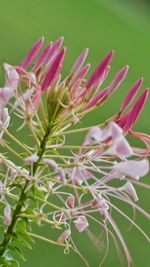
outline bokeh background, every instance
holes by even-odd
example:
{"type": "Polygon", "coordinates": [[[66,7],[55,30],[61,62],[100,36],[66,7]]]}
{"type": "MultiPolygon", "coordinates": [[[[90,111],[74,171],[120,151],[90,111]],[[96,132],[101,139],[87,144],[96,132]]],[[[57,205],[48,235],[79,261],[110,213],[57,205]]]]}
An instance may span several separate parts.
{"type": "MultiPolygon", "coordinates": [[[[101,122],[116,112],[127,90],[137,78],[144,76],[144,86],[150,86],[150,1],[138,0],[35,0],[0,0],[0,63],[7,62],[11,64],[16,64],[20,62],[27,51],[30,47],[39,37],[45,35],[46,42],[53,40],[63,35],[65,38],[65,45],[67,48],[67,54],[64,65],[63,75],[67,74],[75,59],[84,47],[90,47],[90,53],[88,59],[94,68],[109,50],[115,49],[116,55],[113,61],[110,79],[117,70],[127,64],[130,64],[130,71],[124,83],[111,99],[101,108],[88,115],[82,122],[80,126],[93,125],[101,122]]],[[[79,267],[85,266],[76,254],[71,253],[65,257],[62,249],[48,245],[39,241],[33,246],[33,251],[25,251],[28,261],[20,263],[22,267],[79,267]]],[[[124,235],[135,262],[135,267],[150,267],[150,249],[149,245],[141,235],[133,228],[128,233],[127,230],[129,224],[116,214],[115,217],[119,224],[124,235]]],[[[100,259],[102,255],[97,253],[95,248],[82,233],[79,238],[76,237],[77,242],[84,254],[89,260],[91,267],[97,267],[100,259]]],[[[136,130],[142,130],[148,133],[150,129],[149,120],[149,114],[150,100],[146,106],[135,127],[136,130]]],[[[113,243],[110,242],[110,250],[106,261],[102,267],[117,267],[121,266],[116,253],[113,243]]],[[[149,192],[142,189],[137,189],[141,197],[140,205],[150,211],[149,199],[149,192]]],[[[149,225],[142,216],[137,215],[137,222],[149,233],[149,225]]],[[[39,230],[47,236],[53,237],[53,229],[48,228],[39,230]]],[[[70,140],[74,144],[80,141],[82,137],[78,138],[74,135],[70,140]]],[[[143,180],[148,182],[150,178],[149,175],[143,180]]],[[[123,204],[121,208],[128,209],[123,204]]]]}

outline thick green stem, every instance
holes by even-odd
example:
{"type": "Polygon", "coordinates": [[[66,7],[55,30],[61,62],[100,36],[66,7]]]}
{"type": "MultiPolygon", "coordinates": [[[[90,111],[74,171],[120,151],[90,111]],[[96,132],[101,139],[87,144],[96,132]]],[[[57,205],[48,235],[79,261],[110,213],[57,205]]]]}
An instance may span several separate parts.
{"type": "Polygon", "coordinates": [[[4,238],[1,244],[0,245],[0,255],[2,256],[4,253],[7,247],[11,240],[14,230],[15,226],[17,222],[18,216],[17,216],[20,212],[24,202],[26,198],[25,190],[27,186],[28,182],[27,182],[22,191],[20,197],[16,206],[16,207],[13,212],[11,224],[9,226],[6,233],[4,234],[4,238]]]}
{"type": "MultiPolygon", "coordinates": [[[[3,239],[2,243],[0,245],[0,255],[2,256],[5,252],[7,248],[7,247],[11,241],[14,231],[16,225],[18,220],[18,215],[19,215],[21,211],[23,206],[24,206],[25,200],[27,199],[28,193],[26,189],[29,183],[29,181],[28,179],[22,190],[17,204],[14,210],[12,215],[12,219],[11,223],[8,227],[3,239]]],[[[37,162],[33,164],[33,171],[32,175],[34,176],[36,172],[39,162],[40,162],[45,151],[45,148],[46,144],[50,131],[49,127],[47,127],[47,129],[43,138],[41,142],[39,150],[37,154],[38,158],[39,157],[37,162]]]]}

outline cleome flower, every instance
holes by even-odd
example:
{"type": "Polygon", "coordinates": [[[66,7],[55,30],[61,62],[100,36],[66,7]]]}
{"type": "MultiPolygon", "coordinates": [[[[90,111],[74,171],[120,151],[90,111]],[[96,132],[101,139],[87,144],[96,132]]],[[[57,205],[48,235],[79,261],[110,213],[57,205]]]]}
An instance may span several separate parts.
{"type": "Polygon", "coordinates": [[[44,240],[49,243],[62,246],[66,255],[71,248],[78,254],[88,267],[88,262],[81,254],[75,242],[75,236],[80,236],[85,232],[98,248],[100,243],[98,237],[102,238],[102,232],[106,237],[106,242],[104,254],[101,258],[101,265],[107,257],[109,242],[109,238],[112,238],[117,249],[121,243],[127,262],[127,267],[132,266],[133,261],[124,237],[118,226],[115,212],[119,213],[126,220],[144,235],[145,239],[150,242],[149,237],[135,221],[135,214],[136,210],[149,220],[150,216],[146,210],[142,209],[138,203],[142,197],[137,191],[137,186],[141,186],[148,190],[150,186],[139,180],[149,172],[150,135],[139,132],[134,132],[133,128],[148,98],[149,91],[146,87],[136,101],[136,96],[142,85],[143,79],[138,79],[129,90],[118,111],[110,118],[102,124],[91,127],[75,129],[69,129],[69,127],[79,122],[84,115],[101,105],[117,90],[126,77],[129,68],[127,65],[118,71],[110,83],[105,88],[104,84],[111,69],[110,65],[114,54],[114,50],[108,53],[88,78],[87,77],[90,68],[90,64],[85,63],[88,53],[88,48],[84,49],[76,60],[67,76],[63,79],[61,73],[66,53],[66,48],[62,48],[63,37],[49,43],[43,48],[44,38],[42,37],[32,47],[20,64],[13,66],[5,63],[3,66],[6,73],[6,81],[0,91],[0,144],[2,148],[0,155],[1,170],[0,175],[0,195],[1,209],[0,218],[3,226],[1,235],[2,239],[0,243],[0,266],[16,266],[16,260],[13,256],[15,252],[23,257],[19,246],[25,244],[29,247],[32,238],[44,240]],[[41,236],[34,232],[34,224],[42,226],[46,224],[51,225],[49,229],[56,232],[56,239],[51,241],[49,232],[46,237],[41,236]],[[87,132],[82,145],[67,144],[67,135],[80,134],[80,132],[87,132]],[[145,147],[133,147],[128,141],[128,134],[143,141],[145,147]],[[133,218],[120,208],[120,201],[129,206],[133,209],[133,218]],[[10,119],[13,124],[12,115],[17,117],[17,129],[11,128],[10,119]],[[100,235],[96,232],[98,227],[100,235]],[[92,232],[93,226],[96,226],[92,232]],[[135,99],[135,103],[131,105],[135,99]]]}

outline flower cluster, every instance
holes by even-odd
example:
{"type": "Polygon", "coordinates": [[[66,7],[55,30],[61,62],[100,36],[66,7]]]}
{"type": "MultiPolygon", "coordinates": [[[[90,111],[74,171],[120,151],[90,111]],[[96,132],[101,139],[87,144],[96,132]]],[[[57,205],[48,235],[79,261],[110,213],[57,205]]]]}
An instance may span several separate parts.
{"type": "Polygon", "coordinates": [[[149,236],[128,215],[117,206],[116,201],[123,202],[132,207],[135,217],[135,210],[139,210],[149,221],[150,215],[135,203],[140,199],[135,189],[138,185],[149,189],[149,186],[138,180],[149,172],[150,136],[147,134],[134,132],[133,127],[145,104],[149,93],[148,88],[144,89],[133,105],[129,108],[142,85],[143,79],[137,80],[129,90],[118,112],[102,124],[91,127],[67,130],[69,127],[79,122],[83,116],[105,102],[119,86],[123,81],[128,71],[128,66],[123,67],[115,76],[107,87],[102,86],[110,70],[110,64],[115,51],[109,52],[87,80],[86,76],[90,68],[90,64],[84,65],[88,52],[87,48],[83,51],[74,64],[66,78],[62,80],[61,73],[62,65],[65,57],[66,49],[62,48],[63,38],[58,39],[55,43],[49,43],[40,53],[44,40],[40,38],[34,45],[20,64],[16,66],[12,66],[5,63],[3,66],[6,73],[6,79],[4,87],[0,88],[0,143],[2,150],[0,157],[1,169],[0,194],[2,230],[3,236],[0,245],[0,266],[16,266],[17,262],[13,257],[14,253],[24,258],[20,245],[30,246],[33,238],[38,238],[47,242],[64,247],[65,254],[72,249],[81,256],[87,266],[90,266],[80,253],[74,240],[74,231],[80,233],[85,231],[92,240],[99,246],[97,234],[91,231],[91,225],[96,224],[105,233],[107,241],[101,263],[105,260],[108,251],[109,237],[113,239],[116,246],[121,242],[129,267],[132,263],[132,259],[126,243],[113,215],[113,211],[117,211],[121,215],[140,231],[149,242],[149,236]],[[49,224],[57,234],[56,240],[52,240],[34,233],[32,227],[34,223],[38,225],[49,224]],[[84,140],[81,146],[66,144],[66,138],[81,132],[87,132],[84,140]],[[146,144],[144,148],[131,147],[127,139],[128,134],[140,139],[146,144]],[[17,118],[17,128],[11,126],[14,116],[17,118]],[[30,131],[29,137],[25,138],[27,131],[30,131]],[[18,137],[18,130],[23,134],[18,137]]]}

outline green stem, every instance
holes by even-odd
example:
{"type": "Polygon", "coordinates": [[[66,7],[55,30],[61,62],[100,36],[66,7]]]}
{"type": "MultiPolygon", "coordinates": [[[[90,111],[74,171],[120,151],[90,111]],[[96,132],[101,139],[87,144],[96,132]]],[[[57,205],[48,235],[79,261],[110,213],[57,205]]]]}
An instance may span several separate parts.
{"type": "Polygon", "coordinates": [[[16,138],[5,128],[1,126],[1,127],[8,136],[16,143],[21,147],[28,153],[31,155],[32,155],[32,152],[22,143],[16,138]]]}
{"type": "MultiPolygon", "coordinates": [[[[87,127],[83,128],[72,129],[74,130],[63,131],[57,132],[59,133],[56,132],[54,136],[62,136],[65,135],[63,136],[68,135],[79,133],[86,131],[87,131],[92,128],[93,127],[92,126],[87,127]]],[[[100,124],[99,124],[95,126],[93,126],[94,127],[103,127],[104,125],[104,123],[100,124]]]]}
{"type": "Polygon", "coordinates": [[[7,144],[4,140],[1,140],[0,143],[3,147],[4,146],[13,154],[23,161],[24,160],[22,156],[14,150],[8,145],[7,144]]]}
{"type": "MultiPolygon", "coordinates": [[[[14,230],[17,220],[18,219],[17,216],[20,212],[25,199],[25,190],[26,186],[25,185],[22,191],[17,205],[13,212],[12,220],[11,223],[8,228],[6,233],[4,234],[4,238],[0,246],[0,255],[2,256],[4,253],[8,245],[11,240],[14,230]]],[[[26,184],[27,186],[27,183],[26,184]]]]}
{"type": "MultiPolygon", "coordinates": [[[[18,220],[18,216],[21,212],[23,205],[24,207],[25,200],[26,200],[28,195],[28,191],[26,190],[29,183],[29,180],[27,180],[27,181],[23,188],[21,193],[17,204],[14,210],[12,215],[12,219],[11,223],[8,227],[6,232],[4,235],[3,241],[1,242],[0,247],[0,255],[2,256],[5,252],[12,238],[14,231],[16,225],[18,220]]],[[[43,155],[45,151],[45,148],[46,144],[50,131],[49,127],[48,127],[42,140],[41,143],[39,150],[37,154],[39,158],[37,162],[33,164],[33,171],[32,175],[34,176],[38,167],[39,162],[40,162],[43,155]]]]}

